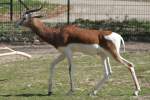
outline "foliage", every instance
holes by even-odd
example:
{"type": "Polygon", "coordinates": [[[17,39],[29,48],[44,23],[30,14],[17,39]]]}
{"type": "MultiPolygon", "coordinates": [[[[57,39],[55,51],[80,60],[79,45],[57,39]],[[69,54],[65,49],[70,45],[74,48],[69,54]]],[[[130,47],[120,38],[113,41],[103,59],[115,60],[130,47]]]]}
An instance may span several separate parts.
{"type": "Polygon", "coordinates": [[[9,43],[18,42],[22,42],[26,43],[29,42],[33,42],[35,37],[36,37],[36,35],[27,29],[23,28],[15,28],[15,23],[11,23],[7,22],[9,23],[1,23],[3,24],[0,23],[1,24],[0,27],[0,41],[3,42],[9,43]]]}
{"type": "MultiPolygon", "coordinates": [[[[79,19],[78,19],[74,22],[70,24],[76,24],[81,27],[84,28],[91,29],[106,30],[110,30],[114,32],[121,34],[126,41],[135,41],[150,42],[150,22],[146,21],[138,21],[134,19],[132,20],[127,20],[122,22],[110,20],[94,21],[79,19]]],[[[11,23],[7,22],[8,23],[0,23],[0,41],[3,42],[11,43],[15,42],[32,43],[36,38],[37,40],[37,36],[32,32],[28,29],[24,28],[15,28],[15,23],[11,23]]],[[[67,24],[65,23],[46,23],[48,26],[53,27],[61,27],[67,24]]]]}
{"type": "MultiPolygon", "coordinates": [[[[21,43],[25,44],[32,43],[36,40],[38,39],[39,41],[39,37],[33,32],[29,29],[24,27],[20,27],[16,28],[15,26],[16,24],[15,22],[11,23],[13,22],[1,22],[0,25],[0,42],[8,43],[12,44],[21,43]]],[[[52,27],[61,27],[65,24],[63,23],[46,23],[47,26],[52,27]]]]}
{"type": "Polygon", "coordinates": [[[114,32],[116,32],[122,35],[126,41],[141,41],[150,42],[150,22],[148,21],[139,21],[135,19],[127,20],[122,21],[122,22],[109,19],[109,20],[94,21],[79,19],[77,19],[74,23],[79,25],[80,26],[84,28],[94,29],[103,30],[110,30],[114,32]]]}

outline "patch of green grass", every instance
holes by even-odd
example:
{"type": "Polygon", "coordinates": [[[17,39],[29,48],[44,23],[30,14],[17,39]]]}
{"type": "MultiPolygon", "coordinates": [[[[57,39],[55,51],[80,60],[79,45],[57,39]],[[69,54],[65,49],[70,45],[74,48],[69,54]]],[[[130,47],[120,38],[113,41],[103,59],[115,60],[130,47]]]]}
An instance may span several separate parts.
{"type": "Polygon", "coordinates": [[[134,85],[130,74],[128,70],[125,66],[119,64],[113,60],[111,62],[113,73],[109,80],[110,81],[107,81],[104,87],[98,92],[98,96],[94,97],[90,97],[87,95],[91,90],[97,82],[98,80],[102,78],[103,74],[103,70],[102,63],[99,57],[93,57],[81,54],[77,54],[74,56],[75,72],[74,76],[75,78],[75,84],[77,89],[74,95],[70,96],[65,96],[65,92],[66,94],[69,88],[69,81],[67,61],[65,60],[56,66],[56,73],[55,80],[56,84],[53,89],[54,93],[55,94],[51,96],[47,96],[48,79],[50,62],[51,62],[55,55],[55,54],[50,55],[52,56],[45,56],[38,58],[33,58],[30,60],[20,60],[12,62],[7,63],[3,63],[0,67],[0,100],[136,100],[141,97],[141,100],[149,100],[150,98],[150,76],[149,78],[150,73],[149,64],[150,64],[149,59],[150,61],[150,52],[137,52],[135,53],[126,53],[122,54],[124,57],[135,64],[135,67],[138,78],[141,85],[142,92],[141,92],[139,98],[132,96],[134,88],[134,85]]]}

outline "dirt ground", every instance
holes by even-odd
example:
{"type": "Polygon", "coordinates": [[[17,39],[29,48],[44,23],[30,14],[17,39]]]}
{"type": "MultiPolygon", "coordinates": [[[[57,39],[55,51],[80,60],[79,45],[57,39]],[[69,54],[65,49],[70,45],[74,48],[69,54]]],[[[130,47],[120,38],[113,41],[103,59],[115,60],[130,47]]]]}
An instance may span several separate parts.
{"type": "MultiPolygon", "coordinates": [[[[48,56],[55,57],[60,54],[59,53],[55,48],[54,48],[50,45],[44,43],[44,45],[9,45],[0,44],[0,47],[8,46],[9,47],[15,50],[16,50],[20,51],[25,52],[31,55],[33,57],[30,59],[41,58],[46,58],[48,56]]],[[[134,42],[127,42],[125,43],[126,47],[126,52],[150,52],[150,43],[134,42]]],[[[16,61],[23,61],[27,59],[27,58],[17,55],[13,55],[11,56],[6,56],[0,57],[0,64],[4,64],[9,63],[16,61]]],[[[0,53],[8,52],[9,51],[0,50],[0,53]]]]}
{"type": "MultiPolygon", "coordinates": [[[[36,55],[46,55],[51,54],[58,53],[58,51],[50,45],[49,44],[39,45],[6,45],[2,44],[0,45],[1,47],[3,46],[7,46],[15,50],[17,50],[25,52],[35,56],[36,55]]],[[[150,43],[136,42],[127,42],[125,43],[126,47],[125,47],[127,52],[145,52],[150,51],[150,43]]]]}

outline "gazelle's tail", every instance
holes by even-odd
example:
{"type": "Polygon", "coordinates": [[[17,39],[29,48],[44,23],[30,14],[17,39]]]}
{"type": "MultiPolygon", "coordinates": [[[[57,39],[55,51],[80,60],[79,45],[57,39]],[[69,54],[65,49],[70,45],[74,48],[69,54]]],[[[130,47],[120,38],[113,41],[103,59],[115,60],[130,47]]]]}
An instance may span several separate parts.
{"type": "Polygon", "coordinates": [[[122,36],[114,32],[112,32],[112,34],[105,36],[104,37],[104,38],[113,42],[116,47],[118,54],[120,51],[121,43],[123,46],[123,50],[125,53],[125,44],[123,39],[122,36]]]}
{"type": "Polygon", "coordinates": [[[125,53],[125,43],[123,38],[121,36],[121,42],[123,46],[123,50],[125,53]]]}

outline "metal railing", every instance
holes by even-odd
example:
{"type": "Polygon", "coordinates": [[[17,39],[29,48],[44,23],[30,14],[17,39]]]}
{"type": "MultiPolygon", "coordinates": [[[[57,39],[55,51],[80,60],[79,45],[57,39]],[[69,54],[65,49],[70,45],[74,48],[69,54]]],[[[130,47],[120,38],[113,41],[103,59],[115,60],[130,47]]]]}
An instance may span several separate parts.
{"type": "MultiPolygon", "coordinates": [[[[46,18],[52,21],[56,22],[58,21],[65,22],[69,24],[70,22],[75,20],[76,19],[80,18],[92,20],[100,20],[107,19],[111,17],[112,18],[120,18],[122,21],[125,16],[127,16],[133,18],[142,19],[146,19],[147,21],[150,17],[149,18],[150,12],[150,10],[148,10],[150,6],[150,3],[132,4],[126,4],[120,3],[122,4],[106,3],[102,3],[98,0],[96,1],[99,3],[95,3],[89,4],[91,3],[86,3],[86,0],[84,4],[83,1],[80,5],[80,3],[75,3],[75,0],[61,0],[63,1],[67,1],[63,3],[55,2],[50,1],[52,0],[36,0],[42,2],[48,1],[46,2],[51,5],[52,4],[54,3],[60,5],[66,5],[67,8],[66,13],[64,12],[62,13],[65,13],[63,16],[59,17],[59,15],[57,15],[57,10],[56,13],[56,18],[46,18]],[[94,9],[96,10],[91,10],[94,9]]],[[[23,7],[18,1],[18,5],[20,5],[18,9],[21,9],[17,12],[16,12],[12,9],[15,8],[15,5],[13,5],[13,1],[17,2],[17,0],[9,0],[9,2],[1,3],[0,1],[0,6],[7,5],[9,5],[9,8],[8,8],[10,12],[9,13],[11,22],[13,20],[13,16],[16,20],[15,15],[21,15],[21,12],[23,12],[23,7]]],[[[30,0],[27,0],[26,3],[29,4],[30,4],[30,0]]],[[[45,8],[45,9],[49,9],[50,5],[49,7],[47,6],[49,8],[45,8]]],[[[60,0],[55,0],[58,1],[60,0]]],[[[60,10],[62,9],[57,9],[60,10]]],[[[47,14],[46,12],[45,14],[47,14]]]]}
{"type": "MultiPolygon", "coordinates": [[[[45,17],[41,20],[45,20],[45,22],[49,22],[50,24],[48,25],[54,24],[51,26],[56,25],[62,23],[62,24],[66,23],[68,24],[73,22],[87,28],[102,29],[109,29],[116,32],[120,33],[124,36],[126,40],[135,40],[150,41],[149,36],[150,38],[150,2],[144,2],[128,1],[125,3],[123,2],[127,0],[113,0],[110,2],[111,0],[24,0],[27,5],[32,9],[38,7],[38,4],[44,3],[45,4],[43,8],[39,13],[43,15],[45,17]],[[55,9],[50,9],[53,7],[55,9]],[[46,3],[44,2],[47,1],[46,3]],[[78,20],[81,19],[83,20],[78,20]]],[[[0,3],[0,6],[7,5],[11,6],[10,7],[10,20],[12,21],[14,22],[18,20],[22,12],[25,10],[23,6],[16,0],[10,0],[10,2],[6,3],[0,3]],[[15,1],[14,6],[13,3],[14,1],[15,1]],[[16,12],[16,8],[17,6],[17,10],[16,12]]],[[[7,30],[7,26],[8,27],[7,23],[1,23],[1,26],[2,24],[1,30],[7,30]],[[5,29],[4,26],[6,26],[6,28],[5,29]]],[[[2,17],[7,20],[4,21],[8,22],[9,20],[9,19],[4,16],[2,17]]],[[[13,28],[9,30],[15,30],[15,28],[10,27],[13,28]]],[[[3,22],[3,20],[0,20],[0,23],[1,21],[3,22]]],[[[8,12],[7,15],[9,14],[8,12]]],[[[5,32],[0,32],[3,33],[5,32]]]]}
{"type": "Polygon", "coordinates": [[[10,21],[14,20],[13,19],[13,0],[8,1],[10,2],[3,2],[5,3],[1,2],[0,1],[0,6],[7,5],[9,5],[9,8],[8,8],[10,11],[10,21]]]}

